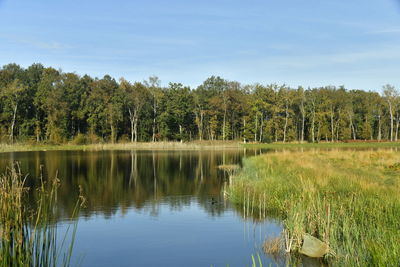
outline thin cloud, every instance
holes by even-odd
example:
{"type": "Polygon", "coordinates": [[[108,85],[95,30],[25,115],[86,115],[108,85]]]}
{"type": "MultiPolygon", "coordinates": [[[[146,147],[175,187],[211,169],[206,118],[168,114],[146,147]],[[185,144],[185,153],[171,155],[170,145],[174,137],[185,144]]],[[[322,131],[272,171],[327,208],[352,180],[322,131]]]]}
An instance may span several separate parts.
{"type": "Polygon", "coordinates": [[[385,29],[373,31],[367,32],[370,34],[391,34],[396,33],[394,34],[400,33],[400,28],[393,28],[389,29],[385,29]]]}
{"type": "Polygon", "coordinates": [[[59,41],[43,41],[32,39],[23,38],[11,36],[4,36],[3,34],[2,38],[17,43],[30,46],[30,47],[47,50],[53,51],[64,50],[68,49],[73,48],[72,46],[58,42],[59,41]]]}

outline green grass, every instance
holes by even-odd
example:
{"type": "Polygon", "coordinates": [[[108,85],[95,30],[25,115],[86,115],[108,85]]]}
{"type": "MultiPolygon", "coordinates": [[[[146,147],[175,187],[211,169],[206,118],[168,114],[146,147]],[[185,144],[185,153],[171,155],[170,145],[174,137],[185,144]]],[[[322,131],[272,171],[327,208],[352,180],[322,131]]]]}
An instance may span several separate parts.
{"type": "Polygon", "coordinates": [[[245,160],[243,169],[235,178],[230,190],[230,196],[233,202],[243,207],[243,214],[253,213],[259,216],[275,216],[282,220],[284,227],[283,241],[288,252],[296,253],[301,246],[303,234],[308,233],[329,244],[331,252],[324,258],[333,266],[399,266],[400,260],[400,162],[400,153],[388,150],[376,151],[312,151],[292,152],[287,151],[262,155],[245,160]]]}
{"type": "Polygon", "coordinates": [[[326,149],[333,148],[389,148],[400,147],[400,142],[386,142],[388,141],[382,142],[365,142],[362,141],[358,142],[332,142],[310,143],[254,143],[242,144],[242,146],[247,148],[262,149],[291,149],[306,148],[304,149],[311,148],[328,148],[326,149]]]}
{"type": "MultiPolygon", "coordinates": [[[[52,266],[69,266],[71,258],[77,224],[73,224],[72,229],[68,228],[64,236],[59,237],[57,233],[56,218],[57,192],[59,181],[55,178],[47,182],[41,180],[41,187],[37,189],[38,201],[35,209],[30,207],[27,201],[29,188],[25,187],[25,182],[26,178],[21,173],[18,166],[13,166],[0,176],[0,266],[8,267],[37,266],[45,267],[52,266]]],[[[72,216],[76,215],[82,202],[80,198],[77,202],[72,216]]]]}

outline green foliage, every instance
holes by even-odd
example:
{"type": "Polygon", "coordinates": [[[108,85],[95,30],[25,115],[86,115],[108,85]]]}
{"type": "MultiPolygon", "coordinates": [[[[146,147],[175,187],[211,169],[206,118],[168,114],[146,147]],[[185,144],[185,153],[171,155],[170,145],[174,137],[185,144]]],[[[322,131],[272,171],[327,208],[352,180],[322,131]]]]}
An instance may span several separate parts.
{"type": "Polygon", "coordinates": [[[72,144],[77,145],[84,145],[89,143],[88,137],[84,134],[80,133],[77,135],[76,135],[72,141],[72,144]]]}
{"type": "Polygon", "coordinates": [[[242,85],[238,82],[226,80],[220,77],[212,76],[196,88],[192,89],[179,83],[170,83],[167,88],[162,87],[159,79],[155,76],[143,82],[130,82],[122,78],[118,82],[107,74],[102,78],[92,78],[88,75],[80,76],[74,73],[64,73],[53,68],[35,64],[25,69],[15,64],[7,64],[0,69],[0,104],[1,142],[12,142],[16,140],[36,140],[36,142],[61,143],[70,141],[79,133],[96,135],[99,139],[95,142],[115,142],[123,136],[128,136],[132,142],[141,141],[172,140],[184,141],[196,139],[205,140],[239,140],[249,142],[277,142],[310,141],[308,142],[355,140],[398,140],[400,116],[400,103],[398,94],[394,86],[386,85],[383,89],[383,94],[358,90],[348,90],[331,86],[305,89],[301,87],[294,89],[285,85],[269,84],[242,85]]]}

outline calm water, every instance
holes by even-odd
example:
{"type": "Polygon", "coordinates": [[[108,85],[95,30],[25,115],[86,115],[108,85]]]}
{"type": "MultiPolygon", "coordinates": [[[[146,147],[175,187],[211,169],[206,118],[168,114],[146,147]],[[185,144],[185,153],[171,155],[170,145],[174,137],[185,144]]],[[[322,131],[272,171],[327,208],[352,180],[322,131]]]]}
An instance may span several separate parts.
{"type": "MultiPolygon", "coordinates": [[[[231,151],[101,151],[95,152],[73,151],[22,152],[0,154],[0,167],[2,171],[14,161],[19,161],[23,172],[29,174],[28,184],[33,187],[39,183],[38,178],[42,172],[45,178],[57,175],[61,182],[59,193],[59,228],[61,232],[68,224],[68,217],[72,212],[81,187],[88,202],[86,208],[81,211],[76,238],[73,263],[80,260],[83,266],[225,266],[251,266],[251,255],[259,253],[265,267],[274,261],[264,255],[260,247],[266,238],[280,235],[280,223],[271,220],[261,222],[251,219],[243,219],[241,212],[223,198],[221,192],[228,184],[224,173],[217,169],[218,164],[240,164],[243,158],[260,152],[237,150],[231,151]]],[[[30,197],[31,205],[35,205],[35,197],[33,193],[30,197]]]]}

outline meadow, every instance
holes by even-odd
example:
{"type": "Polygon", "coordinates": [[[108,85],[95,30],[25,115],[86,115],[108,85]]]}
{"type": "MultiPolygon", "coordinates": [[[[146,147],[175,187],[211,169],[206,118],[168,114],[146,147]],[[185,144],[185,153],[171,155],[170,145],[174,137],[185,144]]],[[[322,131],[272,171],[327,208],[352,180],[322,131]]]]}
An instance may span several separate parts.
{"type": "MultiPolygon", "coordinates": [[[[395,148],[390,150],[331,150],[281,151],[245,159],[243,169],[234,177],[229,194],[231,200],[236,204],[244,207],[244,212],[276,217],[282,220],[284,229],[276,247],[280,250],[273,252],[295,255],[300,251],[305,233],[311,235],[326,243],[330,248],[323,260],[331,266],[398,266],[400,253],[399,238],[400,240],[400,202],[399,198],[400,180],[400,155],[395,148]]],[[[271,240],[267,240],[266,245],[271,245],[271,240]]]]}

